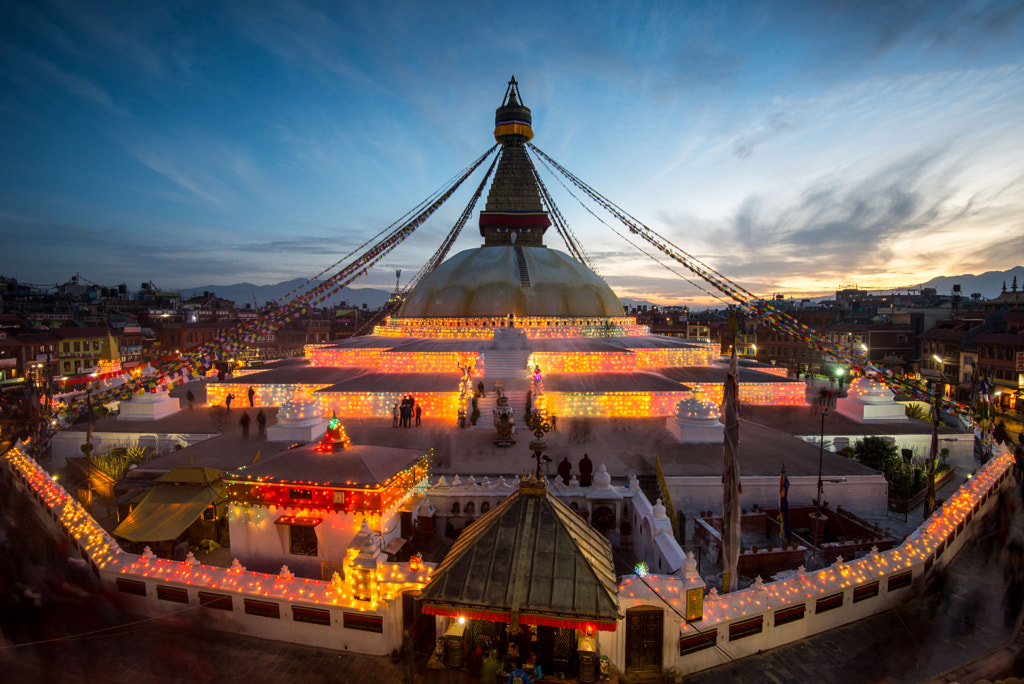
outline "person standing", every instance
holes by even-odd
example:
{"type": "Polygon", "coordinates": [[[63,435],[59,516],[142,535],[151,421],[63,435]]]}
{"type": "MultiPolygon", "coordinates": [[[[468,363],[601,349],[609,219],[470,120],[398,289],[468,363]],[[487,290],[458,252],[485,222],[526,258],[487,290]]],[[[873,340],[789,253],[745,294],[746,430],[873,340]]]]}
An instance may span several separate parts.
{"type": "Polygon", "coordinates": [[[422,410],[420,405],[416,403],[415,410],[415,425],[419,428],[421,425],[421,418],[422,410]]]}
{"type": "Polygon", "coordinates": [[[497,651],[492,649],[482,664],[480,680],[482,684],[496,684],[499,671],[501,667],[501,662],[498,658],[497,651]]]}
{"type": "Polygon", "coordinates": [[[249,435],[249,430],[251,422],[251,419],[248,414],[244,411],[239,421],[242,431],[242,435],[244,439],[248,439],[249,435]]]}
{"type": "Polygon", "coordinates": [[[191,390],[188,390],[186,396],[189,412],[193,411],[194,407],[195,396],[191,390]]]}
{"type": "Polygon", "coordinates": [[[558,474],[561,478],[564,484],[568,486],[570,483],[572,468],[571,464],[567,457],[564,457],[562,461],[559,464],[557,470],[558,474]]]}
{"type": "Polygon", "coordinates": [[[250,407],[254,407],[254,398],[256,393],[253,387],[248,388],[248,398],[250,407]]]}
{"type": "Polygon", "coordinates": [[[232,393],[228,393],[225,399],[226,411],[228,414],[231,408],[231,404],[234,398],[232,393]]]}
{"type": "Polygon", "coordinates": [[[257,413],[256,421],[258,428],[258,439],[265,439],[266,435],[266,429],[267,421],[266,416],[262,408],[257,413]]]}
{"type": "Polygon", "coordinates": [[[579,464],[580,476],[580,486],[587,487],[592,484],[593,465],[587,453],[585,453],[579,464]]]}
{"type": "Polygon", "coordinates": [[[407,628],[403,633],[403,639],[400,654],[401,660],[403,664],[403,676],[407,678],[408,684],[413,684],[415,680],[415,644],[407,628]]]}
{"type": "Polygon", "coordinates": [[[393,423],[393,427],[399,427],[399,422],[400,414],[398,404],[394,404],[392,409],[393,423]]]}

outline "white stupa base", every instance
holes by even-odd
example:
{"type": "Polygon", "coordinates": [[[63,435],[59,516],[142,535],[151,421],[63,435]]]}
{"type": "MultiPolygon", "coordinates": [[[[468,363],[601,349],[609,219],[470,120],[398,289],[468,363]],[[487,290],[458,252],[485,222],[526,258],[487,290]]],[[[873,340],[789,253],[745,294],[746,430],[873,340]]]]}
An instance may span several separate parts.
{"type": "Polygon", "coordinates": [[[287,424],[277,423],[267,427],[267,441],[274,442],[301,442],[308,443],[319,440],[326,432],[329,420],[325,418],[293,424],[287,424]]]}
{"type": "Polygon", "coordinates": [[[904,405],[895,402],[883,403],[864,403],[859,401],[843,398],[837,400],[837,412],[857,422],[881,421],[888,422],[906,421],[907,419],[904,405]]]}
{"type": "Polygon", "coordinates": [[[683,443],[721,443],[723,439],[723,425],[701,426],[682,425],[676,421],[675,416],[671,416],[666,419],[666,428],[676,439],[683,443]]]}
{"type": "Polygon", "coordinates": [[[133,421],[138,422],[159,420],[180,411],[180,403],[178,398],[172,397],[165,393],[150,393],[134,396],[128,401],[120,401],[118,421],[133,421]]]}

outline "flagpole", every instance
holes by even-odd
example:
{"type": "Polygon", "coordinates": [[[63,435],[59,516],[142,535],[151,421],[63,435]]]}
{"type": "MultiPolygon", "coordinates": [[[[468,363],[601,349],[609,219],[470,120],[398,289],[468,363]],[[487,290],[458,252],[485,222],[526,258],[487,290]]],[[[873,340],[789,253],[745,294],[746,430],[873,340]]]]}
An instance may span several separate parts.
{"type": "Polygon", "coordinates": [[[723,394],[724,433],[723,512],[722,534],[723,542],[723,564],[722,587],[723,594],[738,589],[738,563],[741,541],[741,523],[739,497],[741,490],[737,449],[738,445],[738,429],[737,358],[735,340],[734,341],[728,374],[723,394]]]}

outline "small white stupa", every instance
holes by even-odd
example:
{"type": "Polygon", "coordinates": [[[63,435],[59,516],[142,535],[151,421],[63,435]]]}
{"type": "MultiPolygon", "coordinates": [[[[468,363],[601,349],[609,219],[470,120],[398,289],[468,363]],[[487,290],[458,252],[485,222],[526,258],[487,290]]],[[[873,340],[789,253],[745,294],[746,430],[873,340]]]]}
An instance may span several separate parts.
{"type": "Polygon", "coordinates": [[[319,402],[306,396],[300,389],[296,389],[292,397],[281,406],[277,414],[277,422],[267,427],[267,440],[273,442],[313,442],[319,439],[325,434],[329,420],[322,415],[322,410],[319,402]]]}
{"type": "MultiPolygon", "coordinates": [[[[141,389],[135,392],[129,401],[120,401],[118,420],[138,422],[160,420],[181,410],[179,398],[169,396],[166,384],[161,384],[151,391],[141,389]]],[[[140,373],[143,380],[159,373],[151,365],[147,365],[140,373]]]]}
{"type": "Polygon", "coordinates": [[[837,400],[837,412],[857,422],[881,421],[888,422],[906,421],[905,407],[895,401],[893,392],[882,384],[867,377],[862,377],[852,382],[847,391],[847,396],[837,400]]]}
{"type": "Polygon", "coordinates": [[[723,438],[723,425],[719,417],[719,408],[707,398],[699,386],[695,386],[687,398],[677,403],[675,414],[666,419],[666,428],[682,443],[708,443],[721,442],[723,438]]]}

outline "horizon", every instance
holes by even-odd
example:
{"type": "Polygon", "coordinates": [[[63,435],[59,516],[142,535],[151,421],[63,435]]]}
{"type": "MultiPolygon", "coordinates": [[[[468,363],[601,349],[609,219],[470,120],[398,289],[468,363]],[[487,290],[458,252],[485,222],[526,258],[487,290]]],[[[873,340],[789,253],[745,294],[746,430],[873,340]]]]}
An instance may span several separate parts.
{"type": "MultiPolygon", "coordinates": [[[[0,170],[0,238],[5,246],[2,274],[35,284],[64,282],[74,273],[100,284],[153,281],[166,290],[194,288],[201,280],[266,284],[311,277],[393,222],[493,144],[493,114],[513,73],[533,114],[536,145],[628,212],[759,297],[820,298],[849,283],[873,292],[915,287],[938,276],[1010,270],[1024,261],[1024,16],[1018,3],[994,1],[966,7],[950,2],[850,6],[657,3],[592,12],[581,2],[550,8],[527,2],[522,11],[545,20],[509,25],[500,7],[450,2],[442,12],[408,3],[387,10],[357,6],[322,11],[305,3],[268,3],[252,11],[246,6],[81,7],[55,0],[31,6],[11,4],[0,10],[4,100],[0,114],[5,163],[0,170]],[[474,27],[464,41],[450,40],[451,26],[474,27]]],[[[601,274],[620,298],[714,308],[722,303],[620,241],[542,170],[542,178],[601,274]]],[[[424,226],[352,287],[393,290],[395,269],[413,275],[451,227],[473,190],[464,186],[424,226]]],[[[479,205],[452,252],[476,247],[479,205]]],[[[556,235],[548,233],[547,246],[565,251],[556,235]]]]}

